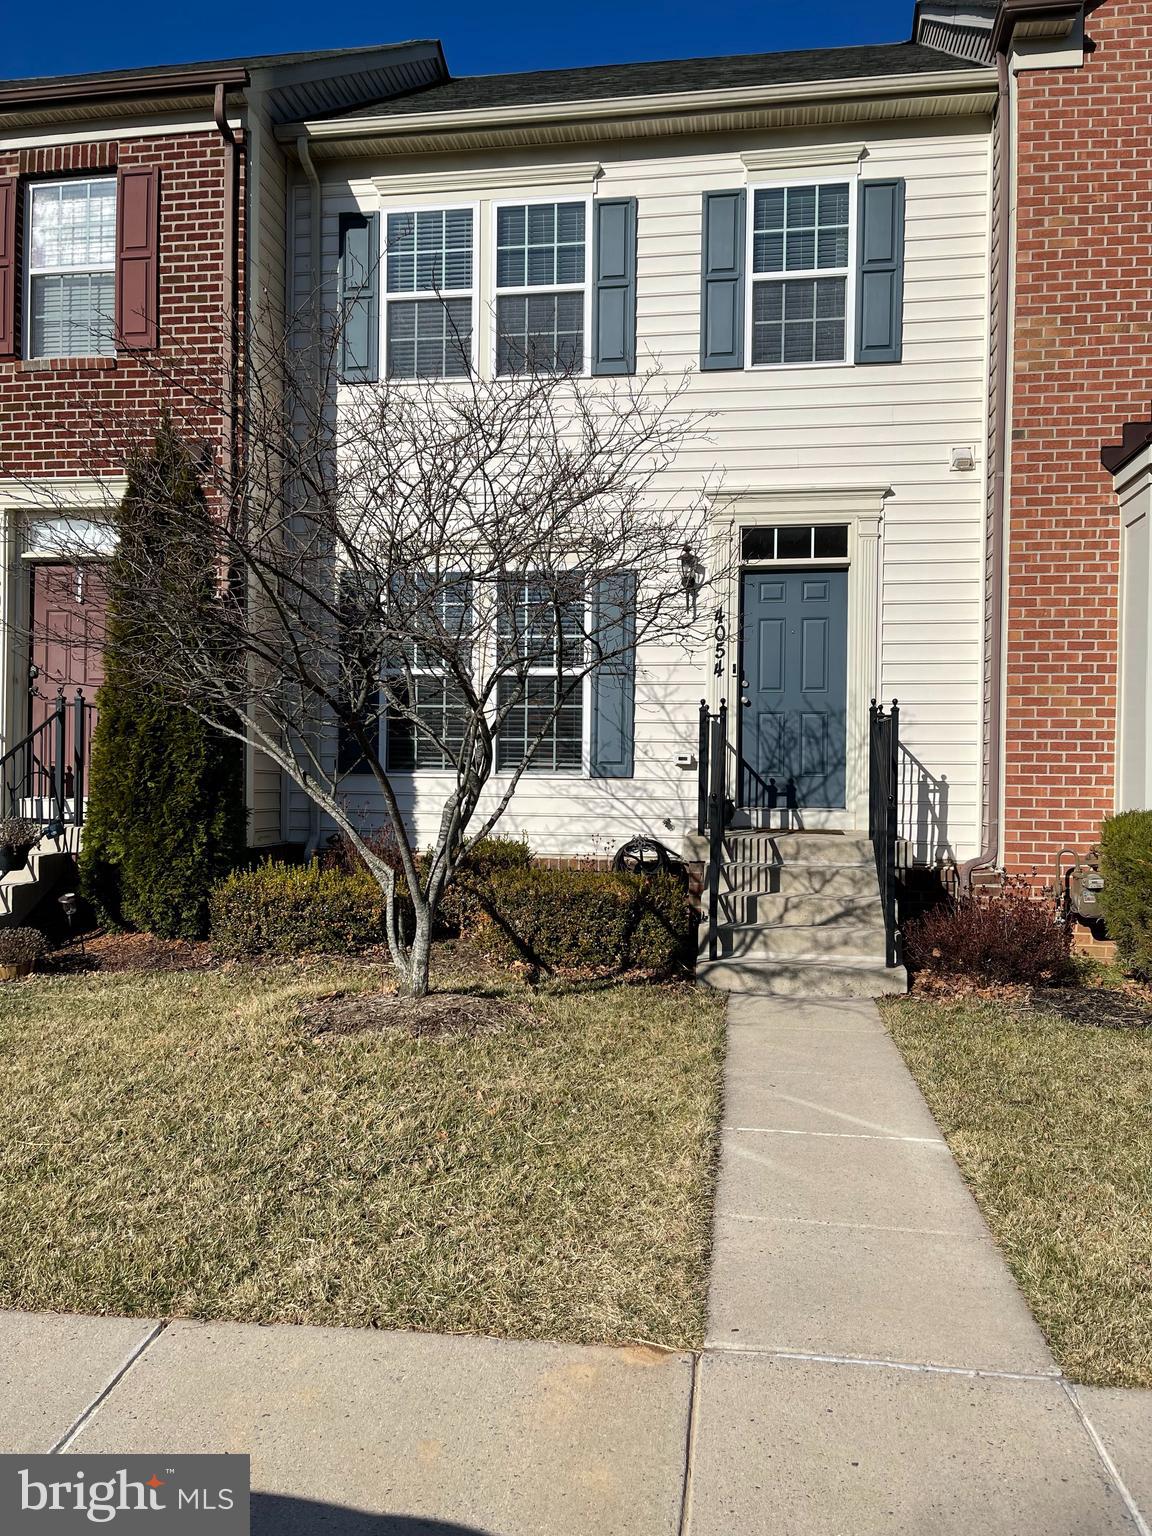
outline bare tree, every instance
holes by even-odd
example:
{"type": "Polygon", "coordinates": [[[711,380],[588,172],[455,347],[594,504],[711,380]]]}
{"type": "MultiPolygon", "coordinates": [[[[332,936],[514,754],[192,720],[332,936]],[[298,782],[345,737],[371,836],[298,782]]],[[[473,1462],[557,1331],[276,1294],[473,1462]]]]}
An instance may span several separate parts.
{"type": "MultiPolygon", "coordinates": [[[[201,559],[205,532],[158,472],[149,493],[165,514],[170,544],[159,561],[152,545],[120,551],[115,601],[119,638],[143,684],[156,686],[277,763],[355,847],[385,895],[387,942],[403,991],[420,996],[428,989],[431,934],[442,896],[474,845],[494,830],[526,772],[536,767],[579,768],[578,697],[590,673],[607,690],[618,673],[623,711],[628,660],[641,645],[689,639],[714,489],[699,474],[694,490],[678,460],[703,437],[703,420],[685,406],[685,379],[656,373],[615,381],[578,379],[556,356],[507,377],[393,380],[350,387],[337,378],[338,328],[255,326],[245,369],[240,456],[204,453],[201,470],[214,516],[211,558],[222,577],[211,625],[201,601],[172,582],[173,549],[195,541],[201,559]],[[432,847],[420,851],[404,805],[413,768],[438,770],[443,797],[432,847]],[[347,793],[351,774],[369,776],[395,836],[399,870],[368,839],[347,793]]],[[[147,472],[150,423],[122,418],[101,420],[102,455],[134,460],[136,486],[147,472]]],[[[169,364],[173,416],[219,414],[216,380],[169,364]]]]}

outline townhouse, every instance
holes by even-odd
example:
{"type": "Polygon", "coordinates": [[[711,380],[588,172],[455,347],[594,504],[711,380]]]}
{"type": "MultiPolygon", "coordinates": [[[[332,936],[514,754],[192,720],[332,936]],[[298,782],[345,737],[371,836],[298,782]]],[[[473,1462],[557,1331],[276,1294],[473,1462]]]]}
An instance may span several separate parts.
{"type": "MultiPolygon", "coordinates": [[[[99,563],[107,554],[106,509],[125,486],[118,418],[143,420],[166,405],[216,456],[234,455],[247,325],[259,313],[273,325],[284,307],[287,168],[275,124],[310,110],[335,110],[420,88],[447,75],[438,43],[418,43],[0,83],[0,757],[1,815],[31,809],[52,824],[75,818],[78,739],[91,732],[91,701],[100,681],[104,607],[99,563]],[[57,751],[54,727],[61,690],[66,702],[64,752],[57,751]],[[85,693],[84,722],[73,707],[77,689],[85,693]]],[[[251,841],[258,846],[280,841],[280,773],[249,753],[247,781],[251,841]]]]}

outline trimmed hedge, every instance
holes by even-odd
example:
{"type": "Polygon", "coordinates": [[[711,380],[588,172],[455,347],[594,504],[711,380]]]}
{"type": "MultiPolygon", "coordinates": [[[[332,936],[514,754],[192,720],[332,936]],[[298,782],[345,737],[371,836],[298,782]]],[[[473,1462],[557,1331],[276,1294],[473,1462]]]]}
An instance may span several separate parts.
{"type": "Polygon", "coordinates": [[[1101,838],[1101,870],[1104,880],[1101,902],[1108,937],[1116,941],[1120,960],[1139,975],[1152,975],[1152,811],[1128,811],[1104,821],[1101,838]]]}
{"type": "Polygon", "coordinates": [[[1063,979],[1072,971],[1070,925],[1055,919],[1051,903],[1034,898],[1025,881],[1008,880],[1001,889],[978,892],[938,906],[907,925],[905,936],[905,958],[912,969],[951,975],[967,975],[994,982],[1045,984],[1063,979]]]}
{"type": "Polygon", "coordinates": [[[314,865],[263,864],[251,870],[234,873],[217,885],[211,896],[211,937],[215,952],[223,958],[235,959],[324,953],[337,954],[354,953],[384,942],[384,895],[366,873],[351,875],[314,865]]]}
{"type": "Polygon", "coordinates": [[[531,866],[497,871],[473,890],[482,910],[471,931],[490,957],[504,962],[523,961],[545,969],[570,968],[674,970],[685,958],[693,925],[693,911],[684,884],[669,875],[650,878],[612,873],[531,866]]]}

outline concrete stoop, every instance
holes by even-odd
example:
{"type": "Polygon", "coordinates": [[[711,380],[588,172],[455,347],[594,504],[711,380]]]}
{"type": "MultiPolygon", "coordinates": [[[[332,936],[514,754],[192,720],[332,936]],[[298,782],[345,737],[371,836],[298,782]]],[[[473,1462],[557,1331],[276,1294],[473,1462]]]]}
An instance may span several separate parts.
{"type": "Polygon", "coordinates": [[[706,923],[701,925],[697,976],[701,982],[726,991],[788,997],[865,998],[904,993],[908,977],[903,967],[887,968],[884,922],[872,844],[866,836],[832,833],[773,833],[752,829],[730,831],[725,842],[726,859],[721,869],[719,945],[717,959],[708,959],[706,923]]]}
{"type": "Polygon", "coordinates": [[[0,875],[0,927],[20,925],[28,921],[42,901],[62,888],[75,871],[75,855],[68,832],[56,839],[45,838],[30,853],[24,866],[0,875]]]}

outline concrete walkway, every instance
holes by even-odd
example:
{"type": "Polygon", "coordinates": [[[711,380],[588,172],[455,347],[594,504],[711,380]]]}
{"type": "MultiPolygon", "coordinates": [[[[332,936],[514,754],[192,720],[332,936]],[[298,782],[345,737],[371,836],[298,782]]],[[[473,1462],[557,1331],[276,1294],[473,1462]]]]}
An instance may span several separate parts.
{"type": "Polygon", "coordinates": [[[811,1003],[733,998],[708,1345],[700,1355],[381,1332],[0,1314],[0,1451],[247,1451],[253,1458],[253,1530],[260,1536],[864,1536],[1152,1536],[1152,1393],[1074,1389],[1062,1380],[873,1004],[811,1003]]]}

